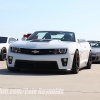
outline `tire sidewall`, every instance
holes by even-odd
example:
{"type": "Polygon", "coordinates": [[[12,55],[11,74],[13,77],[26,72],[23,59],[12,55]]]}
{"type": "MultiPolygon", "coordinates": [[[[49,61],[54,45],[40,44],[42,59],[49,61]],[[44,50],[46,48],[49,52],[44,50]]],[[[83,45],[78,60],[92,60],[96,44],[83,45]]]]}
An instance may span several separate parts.
{"type": "Polygon", "coordinates": [[[92,55],[92,52],[90,51],[88,59],[88,62],[86,68],[91,69],[92,61],[92,57],[91,59],[92,55]]]}
{"type": "Polygon", "coordinates": [[[77,56],[79,56],[79,52],[78,49],[75,53],[73,60],[72,71],[72,73],[77,74],[79,71],[80,61],[80,57],[79,60],[79,66],[76,65],[77,62],[76,61],[77,56]]]}
{"type": "Polygon", "coordinates": [[[5,52],[7,52],[6,48],[2,48],[1,53],[1,60],[4,61],[6,60],[6,56],[4,59],[3,54],[5,49],[5,52]]]}

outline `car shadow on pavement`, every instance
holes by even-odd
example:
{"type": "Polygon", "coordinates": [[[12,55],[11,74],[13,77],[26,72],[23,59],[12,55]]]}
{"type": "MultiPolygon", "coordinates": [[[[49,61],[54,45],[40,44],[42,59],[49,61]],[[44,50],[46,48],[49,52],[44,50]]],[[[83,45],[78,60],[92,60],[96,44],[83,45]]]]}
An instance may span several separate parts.
{"type": "Polygon", "coordinates": [[[48,76],[61,75],[76,75],[71,73],[72,72],[60,71],[32,71],[28,70],[14,71],[10,71],[6,69],[0,69],[0,75],[22,75],[20,76],[25,75],[29,76],[27,75],[32,76],[48,76]]]}
{"type": "Polygon", "coordinates": [[[92,62],[92,64],[100,64],[100,62],[92,62]]]}

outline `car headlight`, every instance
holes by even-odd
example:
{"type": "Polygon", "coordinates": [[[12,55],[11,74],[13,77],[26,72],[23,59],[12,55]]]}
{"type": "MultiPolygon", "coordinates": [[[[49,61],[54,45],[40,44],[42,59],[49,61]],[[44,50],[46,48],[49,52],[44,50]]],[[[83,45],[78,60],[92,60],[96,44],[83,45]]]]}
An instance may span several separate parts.
{"type": "Polygon", "coordinates": [[[10,48],[12,52],[20,53],[21,52],[21,48],[11,47],[10,48]]]}
{"type": "Polygon", "coordinates": [[[67,51],[67,49],[56,49],[52,52],[55,54],[65,54],[67,51]]]}

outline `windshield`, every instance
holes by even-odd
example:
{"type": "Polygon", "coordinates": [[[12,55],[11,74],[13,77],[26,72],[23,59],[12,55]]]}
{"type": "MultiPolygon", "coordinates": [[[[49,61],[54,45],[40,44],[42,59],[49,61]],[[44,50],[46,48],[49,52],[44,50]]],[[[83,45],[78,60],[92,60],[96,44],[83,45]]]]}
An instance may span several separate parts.
{"type": "Polygon", "coordinates": [[[38,40],[45,40],[58,39],[62,41],[70,41],[75,42],[75,36],[73,32],[68,32],[54,31],[39,31],[35,32],[26,39],[29,40],[35,40],[33,39],[38,40]]]}
{"type": "Polygon", "coordinates": [[[0,37],[0,43],[6,43],[7,41],[7,37],[0,37]]]}
{"type": "Polygon", "coordinates": [[[100,47],[100,41],[87,41],[89,42],[91,47],[100,47]]]}

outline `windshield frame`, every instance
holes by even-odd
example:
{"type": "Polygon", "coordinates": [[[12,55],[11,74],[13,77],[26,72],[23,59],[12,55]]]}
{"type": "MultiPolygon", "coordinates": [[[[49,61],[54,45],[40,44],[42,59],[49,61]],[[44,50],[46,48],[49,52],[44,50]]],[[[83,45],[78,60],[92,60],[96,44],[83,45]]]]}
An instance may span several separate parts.
{"type": "MultiPolygon", "coordinates": [[[[74,32],[64,31],[35,31],[34,33],[29,36],[26,40],[27,41],[32,40],[36,40],[34,39],[30,39],[33,37],[37,34],[41,32],[42,35],[42,32],[55,32],[56,33],[57,32],[61,34],[64,33],[68,33],[73,34],[73,36],[74,40],[72,41],[68,41],[71,42],[76,42],[75,33],[74,32]]],[[[59,40],[64,41],[58,38],[54,39],[57,40],[59,40]]],[[[39,40],[47,40],[45,39],[36,39],[39,40]]],[[[48,39],[51,40],[55,40],[53,39],[48,39]]]]}

